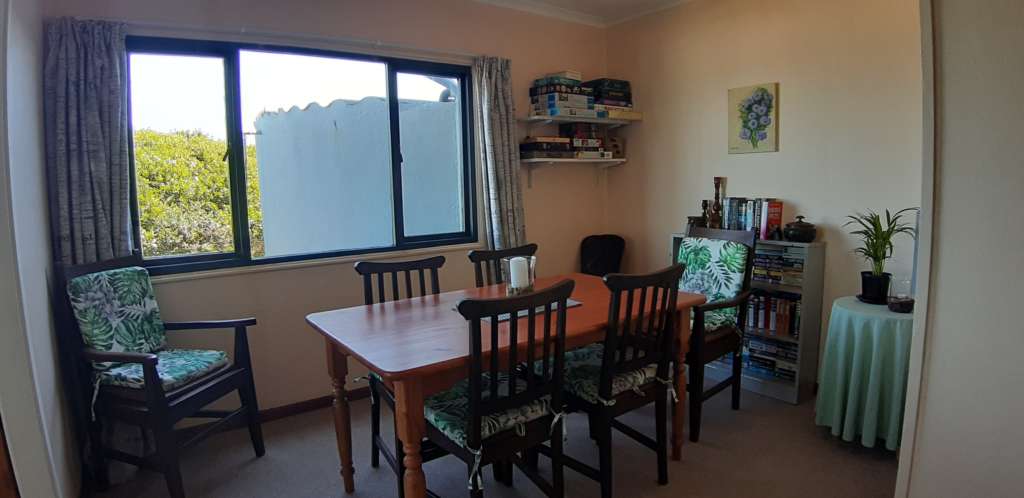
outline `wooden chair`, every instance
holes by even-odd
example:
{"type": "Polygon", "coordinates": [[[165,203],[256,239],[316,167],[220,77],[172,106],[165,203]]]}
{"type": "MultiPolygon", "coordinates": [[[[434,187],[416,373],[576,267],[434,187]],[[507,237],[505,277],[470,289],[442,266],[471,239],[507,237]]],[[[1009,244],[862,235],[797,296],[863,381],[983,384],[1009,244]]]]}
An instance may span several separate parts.
{"type": "Polygon", "coordinates": [[[479,287],[504,283],[500,262],[502,258],[506,257],[521,256],[534,256],[538,248],[537,244],[531,243],[523,246],[512,248],[496,250],[476,250],[468,252],[468,257],[474,265],[476,286],[479,287]]]}
{"type": "Polygon", "coordinates": [[[739,410],[742,372],[743,326],[747,316],[747,303],[751,294],[751,278],[756,237],[755,232],[694,227],[681,242],[676,254],[677,261],[687,265],[680,287],[684,291],[706,294],[707,303],[694,308],[689,351],[686,358],[688,370],[690,441],[699,442],[703,402],[731,385],[732,391],[732,409],[739,410]],[[704,391],[704,365],[727,355],[732,355],[732,376],[704,391]],[[717,265],[716,275],[723,280],[730,274],[732,278],[728,285],[718,286],[703,274],[698,260],[706,260],[706,264],[717,265]],[[707,257],[692,258],[686,255],[689,243],[708,248],[707,257]]]}
{"type": "Polygon", "coordinates": [[[468,468],[470,495],[474,498],[483,497],[480,473],[483,466],[494,465],[496,479],[508,486],[512,486],[512,465],[517,466],[548,498],[564,497],[562,461],[563,414],[562,393],[567,301],[574,287],[574,281],[566,280],[537,292],[514,297],[490,299],[467,299],[458,304],[458,310],[469,322],[469,377],[452,388],[425,400],[426,433],[429,439],[466,463],[468,468]],[[552,460],[551,482],[546,481],[538,472],[536,466],[526,461],[521,454],[548,441],[550,445],[546,452],[552,460]],[[525,338],[526,347],[507,347],[503,350],[493,347],[501,343],[518,344],[525,338]],[[500,321],[502,316],[517,317],[524,313],[523,318],[500,321]]]}
{"type": "Polygon", "coordinates": [[[599,468],[595,468],[566,456],[565,465],[599,482],[602,498],[610,498],[612,494],[612,428],[657,452],[657,482],[662,485],[668,484],[668,394],[672,388],[670,370],[676,327],[675,323],[678,283],[684,268],[678,264],[657,272],[644,275],[609,274],[603,278],[611,293],[608,324],[603,342],[568,352],[566,356],[565,384],[567,400],[570,410],[587,412],[589,418],[590,434],[599,446],[599,468]],[[656,435],[653,439],[618,421],[616,417],[644,406],[655,403],[656,435]]]}
{"type": "MultiPolygon", "coordinates": [[[[354,264],[355,271],[362,276],[363,283],[364,301],[366,305],[405,298],[438,294],[440,291],[438,271],[446,261],[443,255],[419,260],[396,262],[372,262],[362,261],[354,264]],[[376,292],[374,292],[374,282],[376,282],[376,292]],[[414,279],[413,273],[419,277],[414,279]]],[[[390,450],[384,443],[380,433],[381,398],[388,404],[393,414],[395,406],[394,393],[376,374],[371,373],[368,377],[371,401],[371,466],[375,468],[379,467],[380,454],[383,453],[386,461],[395,472],[398,478],[398,496],[403,498],[404,452],[395,430],[395,451],[390,450]]],[[[433,449],[424,449],[424,461],[446,454],[433,455],[433,449]]]]}
{"type": "MultiPolygon", "coordinates": [[[[171,498],[185,497],[179,463],[179,452],[218,431],[234,425],[247,424],[255,454],[259,457],[265,454],[247,338],[247,327],[257,324],[254,318],[215,321],[161,322],[147,272],[140,267],[141,257],[134,255],[104,262],[75,266],[57,265],[54,300],[60,348],[70,360],[66,367],[75,399],[94,401],[82,414],[87,418],[80,426],[87,427],[91,477],[100,488],[108,486],[106,458],[117,460],[164,473],[171,498]],[[163,345],[165,331],[234,329],[234,361],[229,363],[225,353],[218,351],[169,349],[163,345]],[[135,455],[104,445],[104,423],[113,420],[121,421],[153,432],[156,445],[154,454],[135,455]],[[236,410],[209,410],[204,407],[237,390],[242,405],[236,410]],[[175,430],[173,425],[185,418],[213,418],[219,420],[203,428],[175,430]],[[106,331],[122,351],[96,349],[97,343],[106,343],[106,331]],[[131,335],[135,347],[119,342],[131,335]],[[113,313],[118,321],[108,319],[113,313]]],[[[148,438],[144,438],[143,454],[148,450],[148,438]]]]}

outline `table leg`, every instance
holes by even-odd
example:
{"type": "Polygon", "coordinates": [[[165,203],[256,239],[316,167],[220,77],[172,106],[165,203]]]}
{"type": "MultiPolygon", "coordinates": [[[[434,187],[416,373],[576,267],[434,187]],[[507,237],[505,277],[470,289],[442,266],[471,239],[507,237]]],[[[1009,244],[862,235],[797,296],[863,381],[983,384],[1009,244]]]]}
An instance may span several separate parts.
{"type": "Polygon", "coordinates": [[[347,355],[335,347],[328,339],[327,349],[328,368],[332,381],[334,399],[333,404],[333,410],[336,439],[341,467],[340,472],[343,480],[345,493],[354,493],[354,470],[352,456],[352,436],[350,412],[345,384],[348,371],[347,364],[347,355]]]}
{"type": "Polygon", "coordinates": [[[395,382],[395,413],[398,435],[403,445],[405,470],[403,481],[405,498],[426,498],[426,481],[422,468],[421,443],[425,433],[425,422],[423,412],[423,387],[419,380],[414,378],[395,382]]]}
{"type": "Polygon", "coordinates": [[[677,461],[681,460],[681,452],[685,437],[683,432],[685,424],[686,410],[687,385],[685,371],[685,358],[689,348],[690,326],[689,315],[691,310],[687,309],[676,316],[677,329],[677,347],[678,355],[674,363],[674,372],[675,388],[677,395],[677,401],[674,406],[672,424],[672,459],[677,461]]]}

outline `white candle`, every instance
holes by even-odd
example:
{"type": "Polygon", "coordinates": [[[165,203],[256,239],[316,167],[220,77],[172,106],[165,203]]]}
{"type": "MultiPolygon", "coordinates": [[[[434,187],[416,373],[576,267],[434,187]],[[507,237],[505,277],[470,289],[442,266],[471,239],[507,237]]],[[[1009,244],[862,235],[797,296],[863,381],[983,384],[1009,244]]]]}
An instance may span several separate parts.
{"type": "Polygon", "coordinates": [[[509,287],[519,289],[526,288],[529,284],[529,267],[527,259],[524,257],[515,257],[510,259],[509,265],[510,277],[509,287]]]}

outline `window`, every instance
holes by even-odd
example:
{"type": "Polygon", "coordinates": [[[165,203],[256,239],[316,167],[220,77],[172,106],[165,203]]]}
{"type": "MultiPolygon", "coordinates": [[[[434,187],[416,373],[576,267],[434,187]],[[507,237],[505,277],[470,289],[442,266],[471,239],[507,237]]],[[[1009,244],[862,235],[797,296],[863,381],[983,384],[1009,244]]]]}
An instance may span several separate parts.
{"type": "Polygon", "coordinates": [[[152,272],[166,273],[453,244],[476,241],[469,105],[469,67],[316,50],[137,37],[129,37],[130,121],[136,202],[134,214],[136,239],[152,272]]]}

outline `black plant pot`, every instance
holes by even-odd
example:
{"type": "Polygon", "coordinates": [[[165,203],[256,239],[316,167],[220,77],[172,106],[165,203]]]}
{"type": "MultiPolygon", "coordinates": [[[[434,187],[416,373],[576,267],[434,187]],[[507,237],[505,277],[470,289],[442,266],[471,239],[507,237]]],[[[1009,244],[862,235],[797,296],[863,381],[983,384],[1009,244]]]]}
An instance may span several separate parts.
{"type": "Polygon", "coordinates": [[[861,301],[872,304],[878,304],[882,305],[887,304],[888,293],[891,277],[891,273],[885,273],[876,276],[870,271],[861,271],[862,283],[862,294],[858,297],[861,301]]]}

